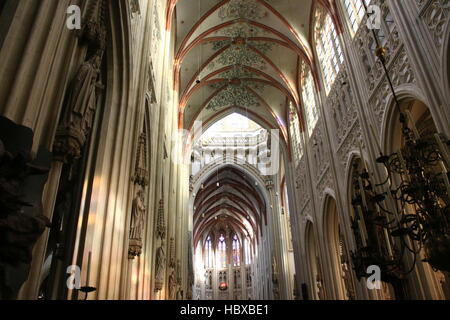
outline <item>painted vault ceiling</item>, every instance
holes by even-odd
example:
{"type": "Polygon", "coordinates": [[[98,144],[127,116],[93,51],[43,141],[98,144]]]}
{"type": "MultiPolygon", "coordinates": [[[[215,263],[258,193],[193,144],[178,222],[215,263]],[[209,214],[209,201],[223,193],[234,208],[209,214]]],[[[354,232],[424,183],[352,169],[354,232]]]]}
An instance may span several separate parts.
{"type": "Polygon", "coordinates": [[[282,134],[287,138],[288,105],[291,100],[298,108],[300,97],[298,85],[299,66],[303,60],[311,65],[311,50],[308,44],[311,9],[313,0],[173,0],[173,30],[176,30],[175,84],[180,96],[180,124],[187,129],[192,129],[194,121],[200,120],[204,123],[213,122],[218,118],[235,111],[245,115],[266,128],[277,128],[282,130],[282,134]]]}

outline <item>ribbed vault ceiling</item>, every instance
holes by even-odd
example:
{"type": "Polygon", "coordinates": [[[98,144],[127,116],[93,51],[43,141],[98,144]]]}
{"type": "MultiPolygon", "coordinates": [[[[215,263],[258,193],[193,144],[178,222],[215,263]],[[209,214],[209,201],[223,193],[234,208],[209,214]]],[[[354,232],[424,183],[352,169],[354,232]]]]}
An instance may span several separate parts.
{"type": "Polygon", "coordinates": [[[227,166],[211,173],[205,180],[195,198],[194,203],[194,235],[195,247],[201,239],[202,235],[209,234],[219,226],[231,229],[240,233],[255,237],[261,232],[263,224],[267,224],[266,207],[265,202],[254,181],[251,177],[247,177],[243,171],[230,166],[227,166]]]}
{"type": "Polygon", "coordinates": [[[310,19],[313,0],[172,0],[173,28],[176,32],[175,84],[180,93],[180,121],[184,128],[191,129],[195,120],[212,121],[223,109],[238,107],[241,111],[254,113],[263,127],[281,129],[284,136],[287,137],[286,127],[288,116],[287,106],[290,100],[299,108],[300,95],[298,84],[299,66],[303,60],[311,65],[311,50],[308,43],[310,19]]]}

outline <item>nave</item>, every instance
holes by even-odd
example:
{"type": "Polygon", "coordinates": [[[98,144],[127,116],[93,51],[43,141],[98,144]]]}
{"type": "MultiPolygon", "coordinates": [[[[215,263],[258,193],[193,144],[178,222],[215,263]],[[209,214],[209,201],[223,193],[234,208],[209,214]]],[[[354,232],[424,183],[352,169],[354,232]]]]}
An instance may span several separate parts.
{"type": "Polygon", "coordinates": [[[0,4],[0,206],[0,299],[11,300],[446,300],[450,299],[450,0],[24,0],[3,0],[0,4]]]}

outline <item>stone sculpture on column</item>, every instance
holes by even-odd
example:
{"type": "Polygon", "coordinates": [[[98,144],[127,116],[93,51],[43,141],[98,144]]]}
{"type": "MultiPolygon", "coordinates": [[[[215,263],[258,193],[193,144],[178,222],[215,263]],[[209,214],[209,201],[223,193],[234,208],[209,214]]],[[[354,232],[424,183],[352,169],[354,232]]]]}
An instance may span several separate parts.
{"type": "Polygon", "coordinates": [[[65,102],[65,107],[61,117],[59,126],[57,131],[53,148],[55,160],[68,163],[81,157],[82,149],[88,138],[93,125],[97,104],[97,90],[103,87],[99,80],[100,70],[106,46],[106,29],[104,21],[104,0],[97,0],[92,2],[87,11],[87,15],[84,20],[87,21],[84,25],[80,37],[80,45],[87,45],[87,52],[85,61],[79,67],[66,95],[65,102]]]}
{"type": "Polygon", "coordinates": [[[142,252],[142,238],[144,226],[146,210],[144,192],[142,188],[139,188],[136,196],[133,201],[131,223],[130,231],[129,254],[129,258],[132,259],[137,256],[140,256],[142,252]]]}
{"type": "Polygon", "coordinates": [[[128,248],[129,259],[133,259],[137,256],[140,256],[142,252],[143,243],[142,239],[144,234],[145,226],[146,207],[145,202],[145,196],[146,186],[148,185],[147,154],[147,125],[144,120],[143,131],[139,137],[136,158],[135,171],[132,180],[137,190],[136,195],[133,201],[131,219],[129,241],[129,250],[128,248]]]}
{"type": "Polygon", "coordinates": [[[166,260],[165,249],[165,244],[164,240],[161,240],[161,244],[156,253],[155,277],[155,291],[161,291],[163,287],[164,283],[165,269],[166,260]]]}
{"type": "MultiPolygon", "coordinates": [[[[161,198],[159,204],[158,214],[157,218],[156,235],[156,240],[160,239],[161,241],[160,245],[156,251],[155,268],[155,284],[154,288],[155,292],[161,291],[163,288],[165,280],[166,261],[165,246],[166,228],[165,221],[164,204],[164,200],[165,199],[161,198]]],[[[163,186],[164,184],[162,182],[162,195],[164,190],[163,186]]]]}
{"type": "Polygon", "coordinates": [[[93,123],[96,107],[96,91],[100,65],[102,60],[99,55],[94,55],[82,64],[78,70],[71,87],[67,101],[67,107],[57,132],[54,147],[55,159],[67,163],[73,160],[81,157],[81,151],[85,143],[93,123]]]}
{"type": "Polygon", "coordinates": [[[168,280],[169,286],[169,299],[171,300],[175,300],[176,297],[177,287],[175,272],[173,269],[171,273],[169,276],[169,282],[168,280]]]}

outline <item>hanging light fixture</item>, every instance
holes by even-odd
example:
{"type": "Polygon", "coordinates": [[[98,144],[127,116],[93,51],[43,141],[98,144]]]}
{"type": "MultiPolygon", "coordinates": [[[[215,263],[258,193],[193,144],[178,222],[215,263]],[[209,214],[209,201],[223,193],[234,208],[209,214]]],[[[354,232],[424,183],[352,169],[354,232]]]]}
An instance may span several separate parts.
{"type": "MultiPolygon", "coordinates": [[[[387,279],[400,280],[412,271],[421,255],[425,257],[422,261],[427,262],[436,270],[450,272],[450,175],[448,171],[450,167],[449,147],[450,142],[442,133],[431,136],[421,136],[408,109],[402,110],[387,68],[386,57],[388,50],[381,45],[376,32],[372,30],[377,47],[375,53],[382,66],[398,112],[404,146],[399,150],[390,155],[385,155],[379,146],[380,155],[375,161],[386,169],[386,180],[377,185],[363,158],[363,169],[355,168],[357,173],[354,177],[353,182],[355,193],[351,203],[357,213],[352,225],[358,250],[351,253],[357,277],[365,277],[367,266],[378,265],[387,279]],[[412,260],[407,267],[406,253],[411,253],[412,260]]],[[[368,18],[370,18],[367,5],[363,2],[368,18]]],[[[372,132],[376,140],[376,135],[372,132]]]]}

